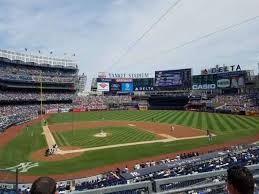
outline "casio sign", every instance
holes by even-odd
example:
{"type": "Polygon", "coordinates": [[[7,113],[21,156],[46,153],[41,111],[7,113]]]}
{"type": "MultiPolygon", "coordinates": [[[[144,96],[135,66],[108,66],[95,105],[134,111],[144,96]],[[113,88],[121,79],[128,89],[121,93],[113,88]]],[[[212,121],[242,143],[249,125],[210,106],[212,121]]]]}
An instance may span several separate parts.
{"type": "Polygon", "coordinates": [[[196,84],[192,86],[192,89],[195,90],[209,90],[216,89],[216,84],[196,84]]]}
{"type": "Polygon", "coordinates": [[[217,81],[217,86],[220,88],[225,88],[230,87],[230,80],[228,79],[222,79],[217,81]]]}

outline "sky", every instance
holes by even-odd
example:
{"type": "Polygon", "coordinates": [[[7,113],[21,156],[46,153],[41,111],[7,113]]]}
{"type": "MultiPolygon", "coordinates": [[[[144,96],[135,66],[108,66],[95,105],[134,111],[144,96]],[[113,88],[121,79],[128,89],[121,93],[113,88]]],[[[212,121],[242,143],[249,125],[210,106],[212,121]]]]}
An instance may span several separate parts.
{"type": "Polygon", "coordinates": [[[37,55],[39,49],[43,55],[49,56],[49,52],[53,51],[52,56],[76,60],[82,73],[88,74],[88,86],[92,77],[97,76],[97,72],[125,72],[129,73],[146,72],[153,74],[155,70],[163,70],[187,68],[193,68],[193,74],[199,74],[202,69],[212,67],[216,65],[233,65],[240,64],[243,69],[253,69],[257,72],[259,60],[259,17],[244,24],[199,40],[179,48],[182,44],[253,17],[258,16],[259,0],[144,0],[36,0],[0,0],[0,48],[25,53],[24,48],[28,48],[28,53],[37,55]],[[174,4],[176,5],[157,23],[156,22],[174,4]],[[135,43],[143,34],[148,31],[143,38],[135,43]],[[156,23],[151,30],[147,30],[156,23]],[[75,52],[76,56],[72,57],[75,52]]]}

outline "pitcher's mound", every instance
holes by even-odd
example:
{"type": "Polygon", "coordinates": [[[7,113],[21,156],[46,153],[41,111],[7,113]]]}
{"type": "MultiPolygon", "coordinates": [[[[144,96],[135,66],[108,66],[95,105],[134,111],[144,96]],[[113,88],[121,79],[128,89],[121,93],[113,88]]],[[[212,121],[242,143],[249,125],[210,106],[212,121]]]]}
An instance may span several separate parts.
{"type": "Polygon", "coordinates": [[[102,138],[107,137],[111,135],[110,133],[102,132],[98,133],[93,136],[96,137],[102,138]]]}

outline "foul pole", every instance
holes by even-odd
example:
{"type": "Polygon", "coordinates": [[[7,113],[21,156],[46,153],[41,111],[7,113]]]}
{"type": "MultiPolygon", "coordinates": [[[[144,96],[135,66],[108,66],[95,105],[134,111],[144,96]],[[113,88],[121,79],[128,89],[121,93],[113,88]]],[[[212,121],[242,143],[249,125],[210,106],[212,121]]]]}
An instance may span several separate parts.
{"type": "Polygon", "coordinates": [[[42,88],[42,70],[40,73],[40,104],[41,102],[40,108],[41,114],[41,118],[42,120],[43,108],[43,101],[42,88]]]}

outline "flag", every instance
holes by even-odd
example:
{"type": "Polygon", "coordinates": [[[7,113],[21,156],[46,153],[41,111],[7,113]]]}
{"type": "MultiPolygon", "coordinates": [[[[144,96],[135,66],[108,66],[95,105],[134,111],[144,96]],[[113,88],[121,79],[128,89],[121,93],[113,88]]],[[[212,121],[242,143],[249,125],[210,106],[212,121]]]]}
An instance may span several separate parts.
{"type": "Polygon", "coordinates": [[[25,49],[26,53],[28,50],[26,47],[25,49]]]}

